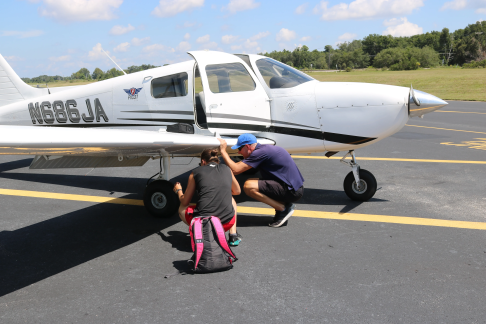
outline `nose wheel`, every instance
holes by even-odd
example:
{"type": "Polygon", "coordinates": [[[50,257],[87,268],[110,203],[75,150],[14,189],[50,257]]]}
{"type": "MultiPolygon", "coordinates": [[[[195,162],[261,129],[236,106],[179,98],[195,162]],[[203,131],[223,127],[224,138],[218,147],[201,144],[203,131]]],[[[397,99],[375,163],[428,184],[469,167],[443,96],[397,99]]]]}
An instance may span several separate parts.
{"type": "Polygon", "coordinates": [[[377,183],[376,179],[372,173],[364,169],[361,169],[357,163],[355,158],[354,151],[349,151],[340,161],[347,164],[352,167],[352,171],[348,173],[345,179],[343,184],[346,195],[351,199],[357,201],[367,201],[373,197],[376,192],[377,188],[377,183]],[[344,160],[350,154],[352,158],[350,162],[344,160]]]}

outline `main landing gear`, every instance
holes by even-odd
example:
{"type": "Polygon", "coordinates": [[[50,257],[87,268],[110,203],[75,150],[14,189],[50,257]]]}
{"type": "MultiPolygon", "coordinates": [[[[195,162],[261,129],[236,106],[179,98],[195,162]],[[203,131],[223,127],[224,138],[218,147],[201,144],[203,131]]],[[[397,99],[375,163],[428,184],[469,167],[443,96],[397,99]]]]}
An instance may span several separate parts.
{"type": "Polygon", "coordinates": [[[371,172],[360,168],[356,161],[354,150],[350,150],[340,161],[341,162],[347,164],[352,167],[352,171],[348,173],[345,179],[343,184],[345,192],[350,199],[357,201],[367,201],[373,197],[377,189],[377,184],[376,179],[371,172]],[[351,161],[346,161],[345,158],[350,155],[351,157],[351,161]]]}
{"type": "Polygon", "coordinates": [[[170,160],[168,155],[164,155],[160,157],[160,169],[158,173],[153,176],[147,181],[147,185],[143,197],[144,205],[147,210],[152,216],[160,218],[168,218],[178,211],[180,203],[178,196],[173,191],[173,185],[169,180],[170,160]],[[149,181],[156,176],[158,177],[151,182],[149,181]]]}

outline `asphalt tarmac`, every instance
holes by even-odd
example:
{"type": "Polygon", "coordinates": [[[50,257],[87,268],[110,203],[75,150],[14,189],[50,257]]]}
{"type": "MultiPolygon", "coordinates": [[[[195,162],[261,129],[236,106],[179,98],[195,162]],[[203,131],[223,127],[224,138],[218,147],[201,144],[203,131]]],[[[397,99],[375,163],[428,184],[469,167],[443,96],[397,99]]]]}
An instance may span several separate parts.
{"type": "MultiPolygon", "coordinates": [[[[192,252],[186,226],[175,217],[165,220],[153,219],[142,206],[84,201],[82,197],[116,197],[140,200],[147,178],[158,170],[158,161],[151,161],[141,168],[58,170],[28,170],[32,157],[0,156],[0,323],[362,323],[484,323],[486,315],[484,299],[486,283],[486,206],[485,183],[486,165],[469,161],[486,161],[486,103],[468,102],[451,102],[442,111],[429,114],[423,119],[414,118],[398,133],[378,143],[356,151],[358,163],[377,177],[379,190],[371,201],[360,203],[349,200],[342,189],[342,183],[350,168],[335,160],[318,155],[295,159],[305,179],[305,193],[288,225],[278,229],[268,227],[271,209],[242,195],[237,200],[242,209],[238,216],[238,229],[244,240],[234,251],[239,259],[232,270],[215,274],[164,276],[184,269],[192,252]],[[460,160],[466,163],[449,163],[442,160],[460,160]],[[366,157],[398,160],[360,159],[366,157]]],[[[172,160],[171,172],[175,181],[185,182],[190,170],[198,165],[196,159],[181,158],[172,160]]]]}

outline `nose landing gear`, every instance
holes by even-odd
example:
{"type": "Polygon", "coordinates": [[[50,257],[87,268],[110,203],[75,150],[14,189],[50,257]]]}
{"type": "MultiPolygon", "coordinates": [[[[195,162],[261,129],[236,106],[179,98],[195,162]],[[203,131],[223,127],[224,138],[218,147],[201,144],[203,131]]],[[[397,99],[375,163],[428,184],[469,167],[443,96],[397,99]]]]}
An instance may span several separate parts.
{"type": "Polygon", "coordinates": [[[345,179],[343,184],[345,192],[350,199],[357,201],[367,201],[373,197],[376,192],[377,186],[376,179],[371,172],[360,168],[356,161],[355,155],[353,150],[351,150],[339,161],[346,164],[352,167],[352,171],[348,173],[345,179]],[[346,161],[345,158],[351,155],[351,161],[346,161]]]}
{"type": "Polygon", "coordinates": [[[159,173],[154,175],[147,181],[147,185],[143,197],[144,205],[147,210],[152,216],[160,218],[168,218],[178,211],[180,203],[178,196],[173,191],[173,184],[168,180],[169,176],[170,162],[168,154],[160,157],[160,168],[159,173]],[[154,181],[150,182],[151,178],[158,176],[154,181]]]}

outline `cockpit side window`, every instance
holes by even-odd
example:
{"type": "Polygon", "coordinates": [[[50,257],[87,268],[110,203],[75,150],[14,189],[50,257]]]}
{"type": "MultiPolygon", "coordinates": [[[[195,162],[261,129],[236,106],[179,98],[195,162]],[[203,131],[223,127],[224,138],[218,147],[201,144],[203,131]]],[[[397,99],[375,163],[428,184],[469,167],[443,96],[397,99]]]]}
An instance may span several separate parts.
{"type": "Polygon", "coordinates": [[[211,92],[216,93],[251,91],[255,90],[256,85],[252,78],[244,66],[240,63],[228,63],[224,64],[206,65],[206,72],[211,92]]]}
{"type": "Polygon", "coordinates": [[[268,87],[272,89],[285,88],[289,88],[294,87],[303,83],[314,80],[313,78],[289,66],[269,58],[265,58],[256,61],[256,65],[260,72],[268,87]]]}
{"type": "Polygon", "coordinates": [[[188,74],[184,72],[176,74],[153,79],[151,83],[152,87],[152,96],[155,98],[166,98],[186,96],[188,91],[188,74]]]}

